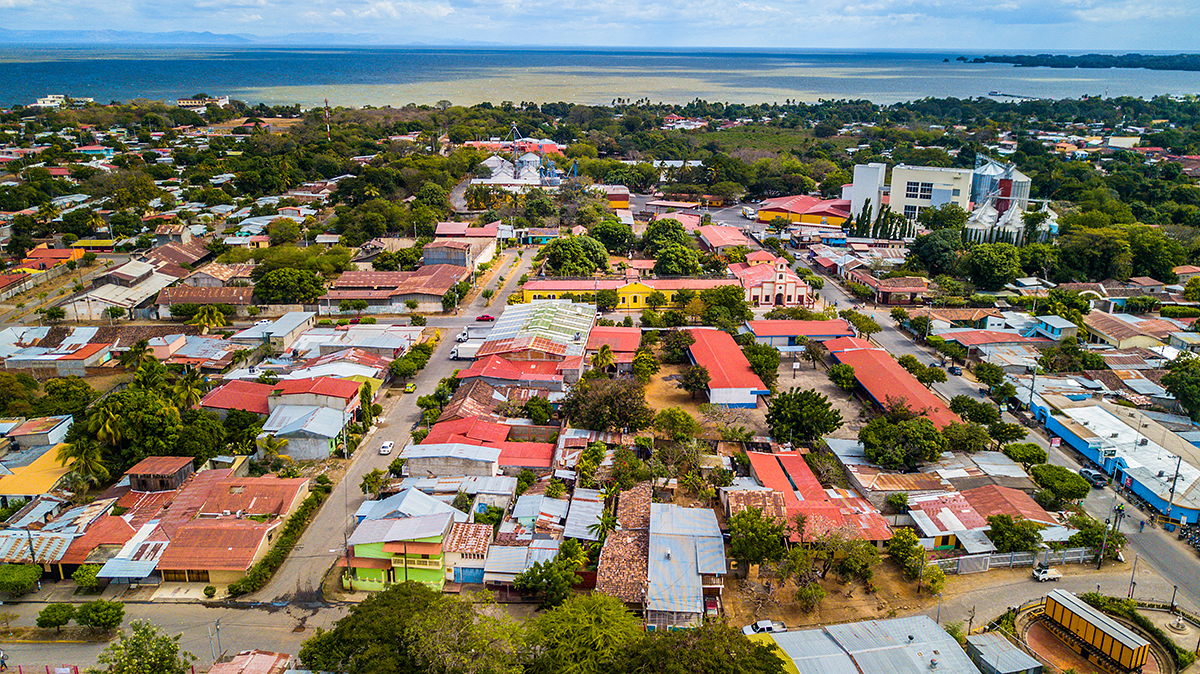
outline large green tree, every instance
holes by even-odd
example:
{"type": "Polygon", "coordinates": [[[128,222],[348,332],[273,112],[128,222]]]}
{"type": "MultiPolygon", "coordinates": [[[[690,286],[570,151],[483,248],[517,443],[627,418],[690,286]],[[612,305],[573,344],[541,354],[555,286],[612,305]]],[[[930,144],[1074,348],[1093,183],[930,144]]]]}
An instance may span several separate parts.
{"type": "Polygon", "coordinates": [[[610,217],[602,220],[590,228],[588,232],[589,236],[601,242],[609,253],[613,255],[624,255],[632,249],[635,239],[633,232],[630,226],[610,217]]]}
{"type": "Polygon", "coordinates": [[[677,220],[669,218],[663,218],[649,223],[642,237],[641,243],[643,252],[649,257],[655,257],[659,251],[672,245],[681,245],[686,246],[690,243],[691,239],[683,225],[677,220]]]}
{"type": "Polygon", "coordinates": [[[934,461],[948,447],[946,438],[928,417],[915,417],[894,422],[885,415],[874,419],[861,429],[858,436],[864,447],[866,458],[887,469],[914,469],[927,462],[934,461]]]}
{"type": "Polygon", "coordinates": [[[755,565],[778,561],[784,556],[784,541],[788,534],[787,523],[777,521],[767,516],[758,508],[748,508],[730,517],[727,524],[730,532],[730,555],[744,564],[755,565]]]}
{"type": "Polygon", "coordinates": [[[766,416],[766,423],[771,430],[772,436],[777,442],[790,442],[810,444],[841,427],[843,420],[840,413],[825,396],[812,389],[800,389],[794,387],[787,391],[775,394],[768,401],[768,410],[766,416]]]}
{"type": "Polygon", "coordinates": [[[633,432],[650,427],[655,413],[646,401],[644,388],[640,382],[628,379],[587,379],[579,382],[571,389],[560,405],[560,413],[574,425],[591,430],[605,431],[623,428],[633,432]]]}
{"type": "Polygon", "coordinates": [[[1179,358],[1166,364],[1168,372],[1161,379],[1163,385],[1187,411],[1193,420],[1200,420],[1200,358],[1190,354],[1182,354],[1179,358]]]}
{"type": "Polygon", "coordinates": [[[411,627],[435,606],[442,595],[419,583],[406,582],[393,585],[350,607],[346,616],[338,620],[332,629],[318,632],[304,643],[298,657],[305,667],[316,670],[370,674],[426,674],[426,665],[416,652],[416,636],[411,627]]]}
{"type": "Polygon", "coordinates": [[[660,276],[692,276],[700,273],[701,269],[697,252],[693,249],[681,244],[672,244],[657,250],[653,272],[660,276]]]}
{"type": "Polygon", "coordinates": [[[88,673],[110,672],[114,674],[143,674],[151,672],[158,674],[185,674],[197,658],[189,652],[182,650],[179,645],[180,635],[170,636],[148,621],[133,621],[130,634],[122,634],[97,656],[97,661],[104,669],[90,669],[88,673]]]}
{"type": "Polygon", "coordinates": [[[526,624],[526,659],[528,674],[605,674],[620,670],[626,659],[628,650],[645,632],[638,618],[629,612],[621,600],[601,594],[573,596],[556,608],[535,617],[526,624]]]}
{"type": "Polygon", "coordinates": [[[1016,247],[1007,243],[994,243],[992,244],[978,244],[971,249],[963,260],[963,265],[972,282],[981,289],[996,290],[1011,282],[1021,275],[1020,256],[1016,247]]]}
{"type": "Polygon", "coordinates": [[[255,295],[265,304],[312,304],[326,292],[324,284],[319,276],[312,271],[288,268],[280,268],[268,272],[255,284],[255,295]]]}
{"type": "Polygon", "coordinates": [[[595,271],[608,269],[608,252],[601,242],[588,236],[569,236],[554,239],[542,250],[546,260],[547,271],[552,274],[562,276],[591,276],[595,271]]]}
{"type": "Polygon", "coordinates": [[[694,629],[664,631],[647,634],[632,644],[613,671],[630,674],[766,674],[781,674],[785,671],[783,662],[769,643],[756,642],[743,635],[734,627],[722,622],[708,621],[694,629]]]}

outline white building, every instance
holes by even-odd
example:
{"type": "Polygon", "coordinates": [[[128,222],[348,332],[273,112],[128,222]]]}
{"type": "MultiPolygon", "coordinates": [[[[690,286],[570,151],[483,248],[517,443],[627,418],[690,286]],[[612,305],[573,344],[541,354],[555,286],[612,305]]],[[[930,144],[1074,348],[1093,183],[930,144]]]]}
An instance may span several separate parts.
{"type": "Polygon", "coordinates": [[[854,167],[853,178],[853,184],[843,187],[842,198],[851,200],[850,212],[853,217],[858,218],[868,200],[871,205],[869,216],[872,220],[876,211],[882,203],[886,176],[886,163],[871,163],[865,165],[859,164],[854,167]]]}
{"type": "Polygon", "coordinates": [[[970,211],[972,186],[974,173],[971,169],[964,169],[933,167],[918,167],[898,165],[892,171],[889,203],[892,211],[903,215],[909,219],[916,219],[921,209],[940,206],[949,203],[956,203],[966,211],[970,211]]]}

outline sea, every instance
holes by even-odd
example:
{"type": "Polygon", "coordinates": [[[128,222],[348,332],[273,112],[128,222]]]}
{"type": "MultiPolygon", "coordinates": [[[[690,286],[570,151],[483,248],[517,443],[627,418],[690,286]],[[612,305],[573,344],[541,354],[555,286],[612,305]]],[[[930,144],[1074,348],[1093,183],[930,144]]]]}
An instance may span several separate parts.
{"type": "Polygon", "coordinates": [[[754,103],[855,99],[884,104],[934,97],[975,98],[995,92],[1017,96],[1058,99],[1085,96],[1136,96],[1200,94],[1200,72],[1030,68],[1018,68],[1008,64],[973,64],[956,61],[957,57],[978,55],[967,52],[789,50],[698,50],[568,49],[220,47],[30,46],[0,45],[0,106],[30,103],[49,93],[91,98],[103,103],[139,98],[171,101],[201,93],[234,98],[252,104],[317,106],[374,107],[432,104],[445,99],[457,105],[527,101],[606,105],[620,99],[682,104],[697,99],[713,102],[754,103]]]}

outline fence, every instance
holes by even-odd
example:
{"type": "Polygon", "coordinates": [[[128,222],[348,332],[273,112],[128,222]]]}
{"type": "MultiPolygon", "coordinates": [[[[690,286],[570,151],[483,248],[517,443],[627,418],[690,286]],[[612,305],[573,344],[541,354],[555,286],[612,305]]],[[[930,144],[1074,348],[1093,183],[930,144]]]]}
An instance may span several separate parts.
{"type": "Polygon", "coordinates": [[[1088,548],[1075,548],[1041,553],[1022,552],[973,555],[932,561],[930,565],[936,565],[946,574],[964,574],[984,572],[994,568],[1010,568],[1033,565],[1040,556],[1047,564],[1080,564],[1093,562],[1096,558],[1096,551],[1088,548]]]}
{"type": "Polygon", "coordinates": [[[72,665],[49,665],[41,666],[19,665],[15,667],[9,667],[8,671],[18,674],[80,674],[81,671],[78,666],[72,665]]]}

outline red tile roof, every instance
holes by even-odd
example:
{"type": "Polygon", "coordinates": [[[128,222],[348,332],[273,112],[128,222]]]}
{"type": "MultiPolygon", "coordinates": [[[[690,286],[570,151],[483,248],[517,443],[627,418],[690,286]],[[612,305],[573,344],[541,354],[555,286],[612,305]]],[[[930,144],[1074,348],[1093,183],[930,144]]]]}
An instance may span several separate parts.
{"type": "Polygon", "coordinates": [[[349,401],[358,398],[362,384],[355,381],[330,377],[311,378],[282,380],[271,386],[275,395],[283,395],[310,394],[334,397],[349,401]]]}
{"type": "Polygon", "coordinates": [[[747,324],[756,337],[793,336],[819,337],[832,335],[854,337],[855,333],[849,322],[843,319],[806,321],[800,320],[758,320],[748,321],[747,324]]]}
{"type": "MultiPolygon", "coordinates": [[[[789,525],[793,525],[797,515],[804,514],[807,522],[802,537],[809,541],[831,528],[844,527],[868,540],[876,541],[891,539],[890,525],[876,509],[863,499],[856,497],[831,496],[821,485],[801,455],[793,452],[776,454],[748,452],[754,474],[763,485],[783,495],[789,525]]],[[[791,538],[795,542],[802,538],[793,532],[791,538]]]]}
{"type": "Polygon", "coordinates": [[[484,555],[487,553],[492,537],[493,529],[492,525],[460,522],[455,522],[443,542],[443,552],[453,552],[484,555]]]}
{"type": "Polygon", "coordinates": [[[212,485],[199,512],[208,515],[220,515],[226,512],[233,513],[241,512],[245,515],[271,515],[282,516],[287,513],[309,481],[305,478],[284,479],[275,477],[238,477],[219,481],[212,485]]]}
{"type": "Polygon", "coordinates": [[[510,429],[508,425],[489,421],[476,417],[445,421],[434,424],[421,444],[440,444],[450,442],[460,442],[465,444],[494,446],[498,443],[502,443],[507,439],[510,429]]]}
{"type": "Polygon", "coordinates": [[[841,337],[825,342],[824,345],[829,352],[834,353],[839,351],[865,349],[878,349],[879,347],[867,340],[855,337],[841,337]]]}
{"type": "Polygon", "coordinates": [[[536,469],[549,469],[552,465],[555,445],[551,443],[523,442],[511,442],[507,441],[492,444],[501,450],[498,465],[502,467],[516,467],[536,469]]]}
{"type": "Polygon", "coordinates": [[[462,379],[481,377],[512,381],[529,380],[562,381],[562,377],[557,374],[559,363],[555,361],[511,361],[497,355],[491,355],[474,360],[471,367],[459,371],[457,378],[462,379]]]}
{"type": "Polygon", "coordinates": [[[250,287],[209,287],[187,286],[175,286],[168,288],[164,288],[159,294],[156,300],[156,305],[193,304],[225,304],[238,306],[251,304],[254,289],[250,287]]]}
{"type": "Polygon", "coordinates": [[[253,381],[231,380],[211,391],[203,397],[197,406],[208,409],[235,409],[248,411],[265,416],[269,414],[269,408],[268,401],[273,387],[268,384],[261,384],[253,381]]]}
{"type": "Polygon", "coordinates": [[[1048,346],[1052,344],[1052,340],[1039,337],[1025,337],[1018,334],[988,330],[966,330],[942,335],[948,341],[954,341],[966,347],[993,344],[1031,344],[1036,345],[1043,344],[1048,346]]]}
{"type": "Polygon", "coordinates": [[[846,203],[842,200],[825,200],[806,195],[777,197],[765,200],[760,204],[759,211],[779,211],[798,214],[826,214],[844,218],[850,215],[847,209],[842,206],[846,203]]]}
{"type": "Polygon", "coordinates": [[[883,350],[878,348],[835,351],[830,347],[836,360],[854,366],[856,379],[879,405],[886,406],[889,399],[905,399],[912,410],[923,411],[939,428],[962,420],[949,410],[941,399],[920,383],[883,350]]]}
{"type": "Polygon", "coordinates": [[[615,352],[634,352],[639,348],[641,337],[641,328],[625,327],[608,327],[598,326],[591,329],[586,347],[586,351],[598,351],[605,343],[615,352]]]}
{"type": "Polygon", "coordinates": [[[695,329],[690,331],[696,341],[689,347],[693,358],[698,364],[706,368],[710,376],[709,389],[725,388],[748,389],[754,391],[767,391],[766,387],[753,371],[738,345],[728,333],[718,330],[695,329]]]}
{"type": "Polygon", "coordinates": [[[984,518],[993,515],[1004,514],[1046,524],[1057,524],[1056,520],[1032,499],[1025,491],[996,485],[988,485],[961,492],[963,498],[984,518]]]}
{"type": "Polygon", "coordinates": [[[250,567],[258,550],[266,545],[265,538],[270,530],[283,525],[281,520],[259,523],[252,520],[220,519],[198,519],[189,522],[175,530],[157,566],[158,570],[215,570],[244,571],[250,567]]]}
{"type": "Polygon", "coordinates": [[[707,225],[699,228],[698,233],[709,246],[715,248],[728,246],[749,245],[749,241],[743,233],[739,229],[732,227],[716,225],[707,225]]]}
{"type": "Polygon", "coordinates": [[[88,526],[84,534],[73,540],[61,560],[61,564],[81,564],[87,561],[88,556],[99,546],[123,546],[137,531],[122,517],[107,515],[98,519],[88,526]]]}

